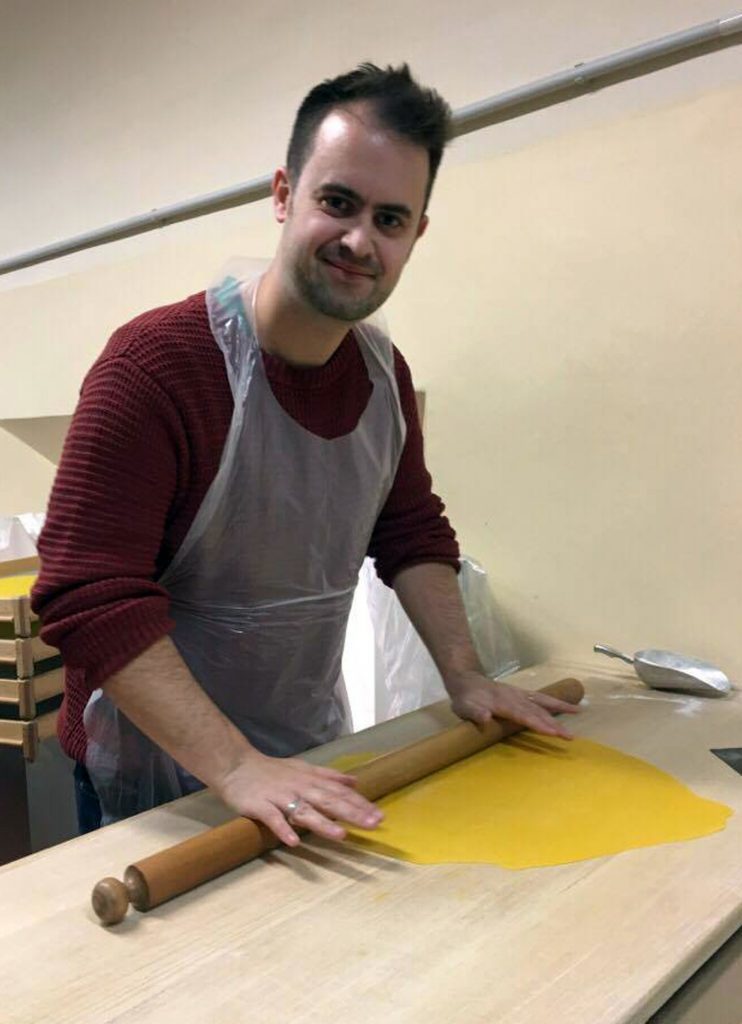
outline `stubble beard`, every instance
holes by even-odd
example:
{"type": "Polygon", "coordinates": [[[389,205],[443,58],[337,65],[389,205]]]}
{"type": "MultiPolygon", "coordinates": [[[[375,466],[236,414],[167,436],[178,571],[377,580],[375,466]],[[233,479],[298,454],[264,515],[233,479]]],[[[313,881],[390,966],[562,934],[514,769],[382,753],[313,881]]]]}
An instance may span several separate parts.
{"type": "Polygon", "coordinates": [[[356,322],[367,318],[383,304],[389,293],[379,288],[377,281],[369,295],[357,298],[341,295],[331,283],[323,279],[319,272],[313,274],[299,264],[295,262],[292,275],[295,287],[300,297],[314,310],[325,316],[345,322],[356,322]]]}

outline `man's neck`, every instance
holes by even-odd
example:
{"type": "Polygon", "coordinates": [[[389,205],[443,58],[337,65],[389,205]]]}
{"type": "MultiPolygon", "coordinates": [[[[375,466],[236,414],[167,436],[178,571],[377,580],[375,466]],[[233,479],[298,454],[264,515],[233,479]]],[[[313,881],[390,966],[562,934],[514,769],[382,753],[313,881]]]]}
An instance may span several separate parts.
{"type": "Polygon", "coordinates": [[[349,325],[315,313],[286,293],[281,286],[280,273],[276,263],[272,263],[260,282],[255,304],[255,311],[257,334],[262,349],[297,367],[312,367],[321,366],[328,362],[347,334],[349,325]]]}

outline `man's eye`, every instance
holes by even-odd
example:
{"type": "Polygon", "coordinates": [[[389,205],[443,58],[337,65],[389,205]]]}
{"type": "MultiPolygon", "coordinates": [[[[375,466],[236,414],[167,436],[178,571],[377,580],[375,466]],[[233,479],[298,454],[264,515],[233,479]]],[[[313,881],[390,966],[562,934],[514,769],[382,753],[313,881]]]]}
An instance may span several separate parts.
{"type": "Polygon", "coordinates": [[[351,204],[347,198],[340,196],[323,196],[320,200],[320,206],[328,212],[335,214],[344,214],[350,212],[351,204]]]}
{"type": "Polygon", "coordinates": [[[385,230],[395,230],[400,228],[403,226],[403,222],[398,215],[390,213],[380,213],[377,217],[377,222],[380,227],[385,230]]]}

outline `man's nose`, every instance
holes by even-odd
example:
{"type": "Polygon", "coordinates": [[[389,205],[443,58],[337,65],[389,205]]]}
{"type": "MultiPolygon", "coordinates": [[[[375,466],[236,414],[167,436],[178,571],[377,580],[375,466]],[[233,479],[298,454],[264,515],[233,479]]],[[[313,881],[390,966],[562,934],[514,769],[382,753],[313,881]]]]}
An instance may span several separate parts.
{"type": "Polygon", "coordinates": [[[355,260],[362,261],[374,255],[374,228],[373,223],[370,219],[359,217],[354,220],[352,224],[348,224],[342,239],[342,244],[352,255],[355,260]]]}

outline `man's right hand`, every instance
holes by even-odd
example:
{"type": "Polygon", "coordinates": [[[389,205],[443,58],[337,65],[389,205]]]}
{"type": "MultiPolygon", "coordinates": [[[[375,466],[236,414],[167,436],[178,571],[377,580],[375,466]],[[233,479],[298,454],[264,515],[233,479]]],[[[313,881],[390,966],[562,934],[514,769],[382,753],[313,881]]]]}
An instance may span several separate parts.
{"type": "Polygon", "coordinates": [[[298,758],[276,758],[266,756],[253,749],[241,761],[239,765],[228,773],[220,784],[210,786],[220,798],[239,814],[263,823],[287,846],[296,846],[301,840],[294,828],[305,829],[327,839],[342,840],[347,833],[338,820],[363,829],[375,829],[383,817],[381,811],[354,789],[356,781],[354,777],[329,768],[312,765],[298,758]]]}
{"type": "Polygon", "coordinates": [[[332,769],[312,765],[298,758],[271,758],[257,751],[215,705],[193,677],[171,639],[163,637],[106,682],[105,692],[140,730],[241,815],[259,821],[273,831],[281,842],[294,847],[300,840],[295,828],[308,830],[329,839],[343,839],[346,833],[338,820],[363,829],[374,829],[383,817],[379,809],[354,790],[355,778],[332,769]]]}

